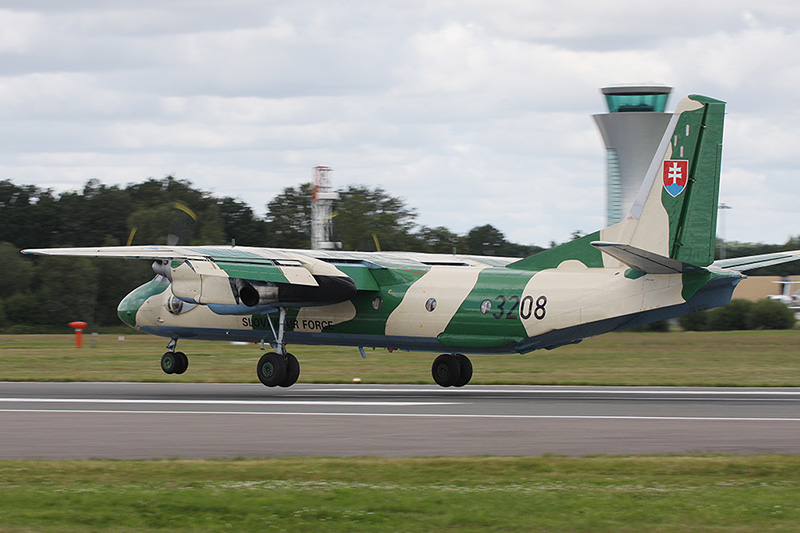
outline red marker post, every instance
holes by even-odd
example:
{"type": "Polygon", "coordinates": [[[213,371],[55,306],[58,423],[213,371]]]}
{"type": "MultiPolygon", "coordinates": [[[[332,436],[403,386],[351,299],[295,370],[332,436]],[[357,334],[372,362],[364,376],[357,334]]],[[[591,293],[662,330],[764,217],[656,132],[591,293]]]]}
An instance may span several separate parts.
{"type": "Polygon", "coordinates": [[[83,330],[89,325],[85,322],[75,321],[77,322],[71,322],[67,325],[75,330],[75,348],[82,348],[82,338],[83,330]]]}

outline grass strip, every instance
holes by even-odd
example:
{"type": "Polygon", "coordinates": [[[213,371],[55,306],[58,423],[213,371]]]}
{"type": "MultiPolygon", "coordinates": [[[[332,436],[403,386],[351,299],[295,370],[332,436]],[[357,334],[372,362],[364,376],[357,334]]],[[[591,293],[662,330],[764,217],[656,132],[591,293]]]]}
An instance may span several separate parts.
{"type": "Polygon", "coordinates": [[[304,458],[228,460],[84,461],[0,461],[0,531],[166,531],[170,530],[305,531],[432,531],[795,531],[800,520],[800,457],[771,455],[751,456],[706,455],[702,456],[569,457],[371,458],[304,458]]]}
{"type": "MultiPolygon", "coordinates": [[[[634,332],[612,333],[550,351],[542,350],[523,355],[470,355],[474,367],[473,384],[636,385],[713,386],[800,386],[800,329],[783,331],[691,332],[648,333],[634,332]]],[[[72,335],[0,335],[0,380],[23,381],[256,382],[255,365],[262,352],[254,345],[232,345],[222,342],[181,340],[178,348],[189,356],[189,370],[183,375],[165,375],[160,368],[160,358],[165,350],[166,339],[135,334],[118,341],[118,335],[85,336],[83,349],[74,348],[72,335]]],[[[367,359],[361,359],[356,348],[289,346],[301,363],[300,382],[327,383],[347,383],[358,377],[362,383],[431,383],[430,366],[436,354],[408,352],[367,351],[367,359]]]]}

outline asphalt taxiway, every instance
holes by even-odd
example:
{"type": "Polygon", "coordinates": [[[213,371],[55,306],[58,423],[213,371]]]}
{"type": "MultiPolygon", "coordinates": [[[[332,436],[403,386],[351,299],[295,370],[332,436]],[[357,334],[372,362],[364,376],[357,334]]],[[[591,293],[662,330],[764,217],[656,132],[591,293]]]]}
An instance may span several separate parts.
{"type": "Polygon", "coordinates": [[[114,383],[33,383],[1,382],[0,387],[0,459],[29,458],[109,458],[334,456],[539,455],[548,453],[569,455],[709,452],[744,453],[800,453],[800,388],[692,388],[489,386],[474,385],[459,389],[445,389],[435,386],[298,384],[288,389],[268,389],[259,384],[114,383]]]}

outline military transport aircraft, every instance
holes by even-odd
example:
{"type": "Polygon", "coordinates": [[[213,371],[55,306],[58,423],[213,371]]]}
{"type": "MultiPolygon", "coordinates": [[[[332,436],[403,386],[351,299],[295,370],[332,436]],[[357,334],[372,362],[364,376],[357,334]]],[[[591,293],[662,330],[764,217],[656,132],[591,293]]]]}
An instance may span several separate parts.
{"type": "Polygon", "coordinates": [[[433,380],[441,386],[464,386],[473,376],[469,353],[524,353],[541,348],[550,349],[605,333],[727,304],[743,270],[800,258],[800,251],[753,258],[729,259],[722,266],[713,264],[725,102],[694,95],[681,101],[654,156],[630,215],[620,223],[524,259],[452,255],[375,252],[311,251],[215,246],[138,246],[23,250],[27,254],[131,258],[154,260],[155,278],[131,292],[117,307],[121,320],[138,330],[171,339],[160,362],[164,372],[181,374],[187,369],[188,357],[175,349],[179,338],[258,342],[272,345],[274,352],[263,354],[257,365],[257,376],[264,385],[289,387],[299,378],[299,361],[285,349],[288,344],[335,345],[365,347],[441,352],[432,365],[433,380]]]}

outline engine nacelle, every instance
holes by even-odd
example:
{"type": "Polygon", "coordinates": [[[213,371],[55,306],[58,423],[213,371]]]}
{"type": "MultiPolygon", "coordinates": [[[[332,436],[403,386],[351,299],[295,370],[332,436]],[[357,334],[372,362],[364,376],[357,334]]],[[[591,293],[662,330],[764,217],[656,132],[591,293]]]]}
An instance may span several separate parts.
{"type": "Polygon", "coordinates": [[[213,262],[200,260],[188,260],[174,267],[158,261],[152,265],[155,270],[172,281],[172,292],[177,298],[190,303],[221,306],[230,306],[232,310],[242,307],[242,311],[268,306],[277,307],[292,307],[319,306],[335,304],[349,300],[357,294],[356,284],[352,279],[333,268],[323,264],[330,273],[313,273],[303,266],[292,266],[281,265],[281,278],[287,281],[269,281],[229,277],[228,273],[213,262]],[[331,275],[334,271],[339,275],[331,275]]]}
{"type": "Polygon", "coordinates": [[[278,284],[240,279],[230,280],[234,295],[243,304],[249,307],[272,305],[276,307],[297,307],[330,305],[347,301],[356,295],[357,291],[355,282],[348,277],[338,276],[314,276],[318,286],[290,284],[278,284]]]}
{"type": "Polygon", "coordinates": [[[254,307],[260,305],[271,305],[279,303],[279,289],[274,283],[254,282],[242,279],[231,279],[231,285],[234,292],[234,297],[238,296],[239,300],[245,305],[249,307],[254,307]]]}

